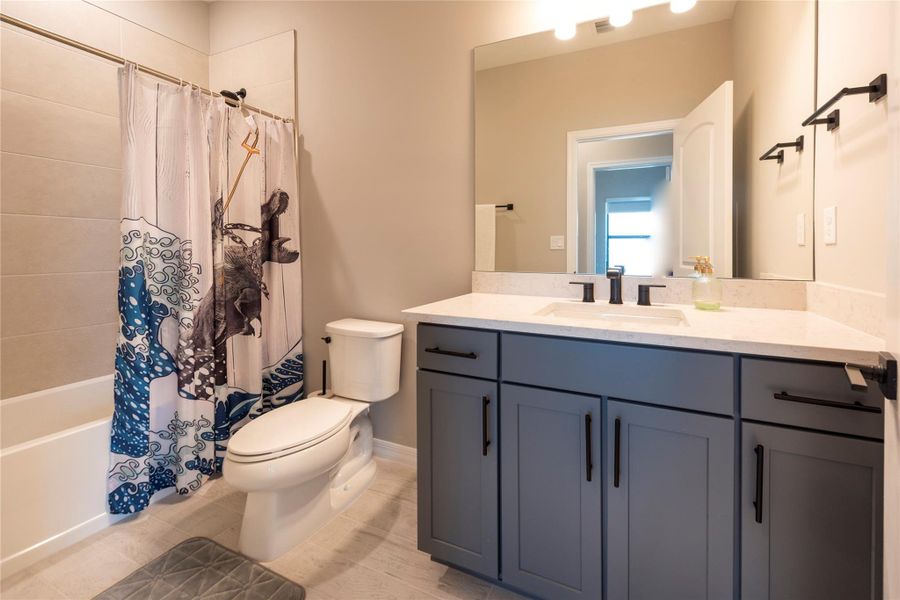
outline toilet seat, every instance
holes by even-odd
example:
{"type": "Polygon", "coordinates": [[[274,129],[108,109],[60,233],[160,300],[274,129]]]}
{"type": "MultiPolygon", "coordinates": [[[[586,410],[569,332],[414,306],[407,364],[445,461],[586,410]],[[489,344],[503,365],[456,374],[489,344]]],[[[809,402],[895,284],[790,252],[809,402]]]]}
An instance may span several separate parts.
{"type": "Polygon", "coordinates": [[[227,449],[228,459],[234,462],[245,463],[263,462],[296,453],[321,443],[330,438],[347,426],[353,418],[353,412],[347,403],[336,399],[321,397],[310,398],[276,409],[253,420],[242,428],[230,439],[227,449]]]}

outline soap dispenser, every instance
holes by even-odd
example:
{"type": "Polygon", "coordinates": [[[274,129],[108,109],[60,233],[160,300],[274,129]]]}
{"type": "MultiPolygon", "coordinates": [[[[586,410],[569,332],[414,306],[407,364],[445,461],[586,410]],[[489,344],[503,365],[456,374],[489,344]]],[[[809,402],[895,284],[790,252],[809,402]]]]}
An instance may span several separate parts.
{"type": "Polygon", "coordinates": [[[695,259],[694,272],[694,279],[692,283],[692,298],[695,308],[702,310],[719,310],[721,305],[721,298],[722,294],[721,285],[721,281],[716,277],[713,267],[708,256],[695,256],[690,258],[695,259]]]}

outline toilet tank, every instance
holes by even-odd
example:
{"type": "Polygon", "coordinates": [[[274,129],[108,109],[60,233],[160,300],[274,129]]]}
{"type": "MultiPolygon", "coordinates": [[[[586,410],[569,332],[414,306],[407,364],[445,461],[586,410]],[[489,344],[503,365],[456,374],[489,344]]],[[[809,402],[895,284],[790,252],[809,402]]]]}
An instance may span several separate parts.
{"type": "Polygon", "coordinates": [[[342,319],[327,324],[325,329],[331,340],[329,347],[331,387],[334,394],[341,397],[368,402],[375,402],[387,399],[398,392],[400,376],[400,354],[403,325],[399,324],[355,319],[342,319]]]}

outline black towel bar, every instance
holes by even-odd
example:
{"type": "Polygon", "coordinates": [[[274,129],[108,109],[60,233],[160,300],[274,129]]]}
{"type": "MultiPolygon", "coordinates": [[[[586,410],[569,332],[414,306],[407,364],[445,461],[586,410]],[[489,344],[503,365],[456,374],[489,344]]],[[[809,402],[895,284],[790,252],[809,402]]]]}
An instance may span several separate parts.
{"type": "Polygon", "coordinates": [[[514,205],[513,203],[509,203],[507,204],[497,204],[496,203],[495,208],[501,208],[508,211],[512,211],[514,209],[514,205]]]}
{"type": "Polygon", "coordinates": [[[798,153],[804,150],[804,136],[800,135],[794,142],[786,142],[778,143],[774,145],[762,155],[759,158],[760,161],[767,160],[776,160],[779,164],[783,163],[784,157],[784,153],[783,148],[794,147],[798,153]],[[778,152],[773,151],[778,150],[778,152]]]}
{"type": "Polygon", "coordinates": [[[871,81],[870,85],[850,88],[846,86],[821,106],[809,117],[801,124],[804,126],[822,124],[826,124],[829,132],[839,127],[840,121],[840,111],[836,109],[830,113],[824,118],[819,118],[823,113],[845,96],[868,93],[869,97],[869,102],[874,102],[887,95],[887,75],[883,73],[871,81]]]}

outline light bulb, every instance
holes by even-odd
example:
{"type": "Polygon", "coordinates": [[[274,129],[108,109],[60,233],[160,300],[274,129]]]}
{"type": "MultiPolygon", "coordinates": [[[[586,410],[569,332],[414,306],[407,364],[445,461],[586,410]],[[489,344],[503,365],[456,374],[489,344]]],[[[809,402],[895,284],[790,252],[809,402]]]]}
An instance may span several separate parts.
{"type": "Polygon", "coordinates": [[[572,21],[570,22],[560,23],[554,30],[555,37],[560,40],[568,40],[573,38],[576,34],[576,23],[572,21]]]}
{"type": "Polygon", "coordinates": [[[671,12],[677,14],[686,12],[692,9],[696,4],[698,0],[670,0],[670,8],[671,12]]]}
{"type": "Polygon", "coordinates": [[[609,18],[610,25],[617,27],[621,27],[630,23],[633,18],[633,12],[627,0],[617,0],[611,8],[609,18]]]}

